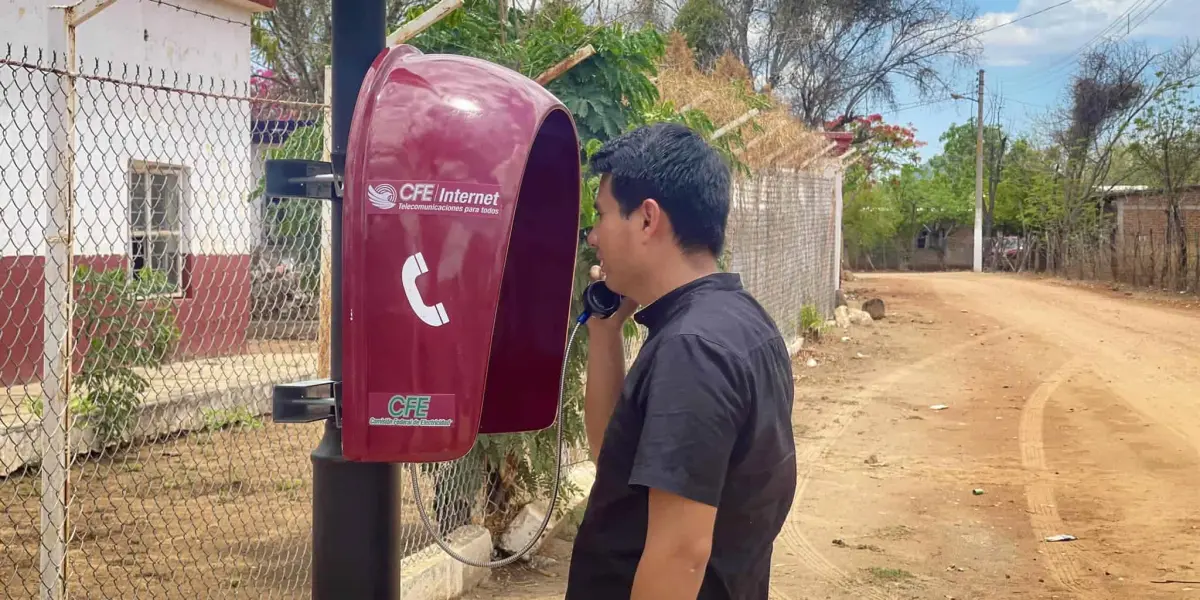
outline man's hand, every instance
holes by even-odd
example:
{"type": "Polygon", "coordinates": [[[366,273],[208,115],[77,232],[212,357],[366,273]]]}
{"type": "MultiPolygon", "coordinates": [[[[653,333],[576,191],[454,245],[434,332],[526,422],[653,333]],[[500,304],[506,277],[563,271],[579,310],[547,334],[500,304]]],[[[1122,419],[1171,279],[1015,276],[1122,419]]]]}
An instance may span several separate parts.
{"type": "MultiPolygon", "coordinates": [[[[623,325],[636,311],[638,307],[638,303],[624,295],[621,305],[615,313],[606,319],[594,318],[590,318],[588,322],[589,331],[595,328],[615,328],[619,330],[623,325]]],[[[603,280],[605,276],[601,266],[597,265],[593,265],[589,271],[590,278],[593,282],[603,280]]]]}
{"type": "MultiPolygon", "coordinates": [[[[597,463],[605,432],[624,383],[625,369],[622,328],[624,323],[637,308],[637,303],[626,297],[617,312],[607,319],[589,318],[587,324],[589,335],[588,348],[587,381],[585,391],[585,427],[592,461],[597,463]]],[[[593,282],[602,279],[603,273],[599,266],[593,266],[589,272],[593,282]]]]}
{"type": "Polygon", "coordinates": [[[716,508],[664,491],[652,488],[649,492],[648,527],[644,550],[637,569],[630,600],[695,600],[698,596],[710,556],[716,512],[716,508]]]}

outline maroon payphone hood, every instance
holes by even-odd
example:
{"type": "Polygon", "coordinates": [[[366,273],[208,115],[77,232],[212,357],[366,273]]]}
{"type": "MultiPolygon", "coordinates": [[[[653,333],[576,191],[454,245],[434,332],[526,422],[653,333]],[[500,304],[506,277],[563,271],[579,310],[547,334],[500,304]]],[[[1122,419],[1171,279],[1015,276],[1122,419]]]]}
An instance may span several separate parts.
{"type": "Polygon", "coordinates": [[[556,97],[527,77],[487,61],[455,55],[425,55],[408,45],[386,49],[373,63],[360,89],[349,136],[344,192],[344,313],[343,451],[347,459],[380,462],[422,462],[450,460],[467,454],[479,433],[528,431],[548,427],[554,420],[568,324],[577,249],[580,188],[579,141],[570,114],[556,97]]]}

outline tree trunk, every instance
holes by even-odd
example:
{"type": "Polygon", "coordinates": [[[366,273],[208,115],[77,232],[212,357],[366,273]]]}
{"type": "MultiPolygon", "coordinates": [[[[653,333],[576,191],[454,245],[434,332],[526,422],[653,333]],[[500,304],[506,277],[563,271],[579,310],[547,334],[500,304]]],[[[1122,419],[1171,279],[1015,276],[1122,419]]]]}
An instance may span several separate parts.
{"type": "Polygon", "coordinates": [[[1186,291],[1186,276],[1188,269],[1187,233],[1181,209],[1177,201],[1173,201],[1171,206],[1168,221],[1168,244],[1175,256],[1171,262],[1172,268],[1171,289],[1175,291],[1186,291]]]}
{"type": "Polygon", "coordinates": [[[1148,287],[1152,288],[1156,285],[1155,278],[1157,274],[1156,267],[1156,261],[1157,251],[1155,243],[1154,229],[1151,229],[1148,235],[1149,255],[1149,270],[1148,268],[1149,278],[1148,287]]]}
{"type": "MultiPolygon", "coordinates": [[[[1191,261],[1195,264],[1194,273],[1193,293],[1200,294],[1200,255],[1197,255],[1197,260],[1191,261]]],[[[1200,232],[1196,232],[1195,243],[1196,252],[1200,254],[1200,232]]]]}
{"type": "Polygon", "coordinates": [[[1115,226],[1110,230],[1108,243],[1110,270],[1113,284],[1120,282],[1121,265],[1121,258],[1119,252],[1118,230],[1115,226]]]}

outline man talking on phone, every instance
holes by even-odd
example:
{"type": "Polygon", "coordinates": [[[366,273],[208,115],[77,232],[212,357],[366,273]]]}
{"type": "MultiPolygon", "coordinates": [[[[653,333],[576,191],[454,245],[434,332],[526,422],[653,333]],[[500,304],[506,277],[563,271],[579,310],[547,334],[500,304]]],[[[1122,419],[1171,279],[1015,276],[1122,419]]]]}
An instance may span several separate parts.
{"type": "Polygon", "coordinates": [[[602,176],[596,202],[597,220],[586,240],[596,249],[600,264],[591,275],[625,298],[618,312],[607,319],[590,318],[585,409],[586,433],[598,473],[574,545],[566,596],[567,600],[767,600],[773,543],[789,512],[796,485],[795,447],[791,424],[793,389],[791,365],[785,343],[769,315],[742,286],[739,276],[718,269],[730,206],[730,172],[722,157],[697,134],[680,124],[648,125],[607,142],[592,158],[591,169],[602,176]],[[623,355],[622,325],[630,316],[648,329],[648,336],[627,374],[623,355]]]}

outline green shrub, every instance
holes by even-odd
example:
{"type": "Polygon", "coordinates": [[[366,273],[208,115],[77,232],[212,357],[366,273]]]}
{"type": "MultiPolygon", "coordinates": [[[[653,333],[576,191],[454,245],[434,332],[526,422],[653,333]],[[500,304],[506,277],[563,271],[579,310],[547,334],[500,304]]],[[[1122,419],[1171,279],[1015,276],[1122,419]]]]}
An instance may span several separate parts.
{"type": "Polygon", "coordinates": [[[802,308],[800,314],[800,333],[806,340],[817,341],[824,332],[826,327],[826,321],[816,306],[811,304],[805,304],[802,308]]]}
{"type": "Polygon", "coordinates": [[[77,336],[84,351],[79,371],[74,380],[79,393],[71,402],[71,411],[85,418],[103,445],[123,440],[136,422],[137,409],[149,387],[149,381],[137,369],[156,368],[165,363],[175,348],[181,334],[176,324],[171,298],[162,294],[176,288],[163,273],[147,269],[140,270],[132,280],[124,268],[97,270],[81,265],[75,271],[77,336]]]}

